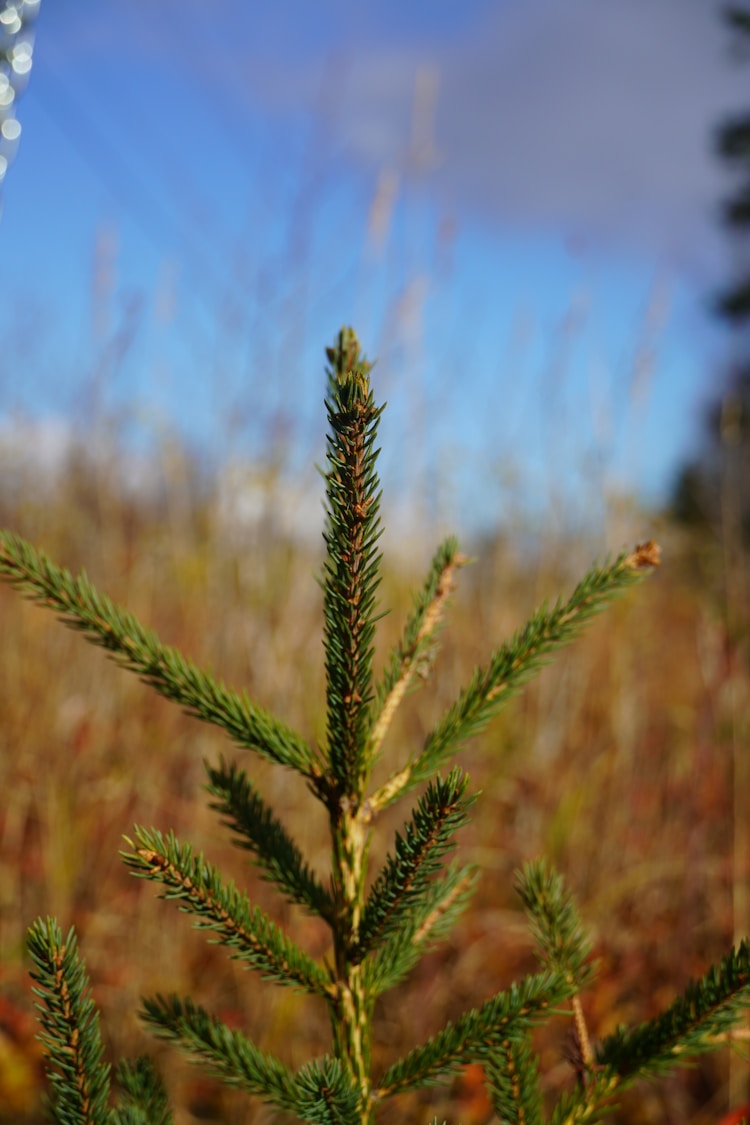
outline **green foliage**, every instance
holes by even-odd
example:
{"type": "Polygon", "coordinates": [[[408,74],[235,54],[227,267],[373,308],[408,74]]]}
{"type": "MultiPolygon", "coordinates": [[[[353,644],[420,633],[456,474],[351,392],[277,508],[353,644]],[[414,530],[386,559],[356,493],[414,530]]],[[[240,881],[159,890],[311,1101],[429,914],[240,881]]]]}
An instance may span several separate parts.
{"type": "Polygon", "coordinates": [[[683,993],[662,1015],[632,1030],[619,1030],[602,1043],[597,1053],[597,1062],[615,1071],[625,1081],[643,1075],[651,1076],[669,1071],[686,1055],[697,1055],[715,1048],[716,1040],[730,1030],[741,1012],[750,1002],[750,949],[745,941],[724,958],[719,966],[713,966],[701,980],[690,984],[683,993]]]}
{"type": "Polygon", "coordinates": [[[479,874],[476,868],[452,865],[440,876],[430,882],[421,896],[413,898],[408,909],[374,953],[365,963],[366,991],[375,996],[393,987],[409,973],[427,951],[446,937],[473,895],[479,874]]]}
{"type": "Polygon", "coordinates": [[[142,1018],[158,1037],[177,1043],[193,1056],[203,1061],[212,1072],[218,1075],[228,1084],[245,1089],[249,1093],[262,1095],[270,1103],[293,1113],[297,1107],[294,1073],[277,1059],[259,1049],[239,1032],[230,1030],[224,1022],[212,1016],[188,998],[182,999],[176,996],[165,997],[158,995],[144,1000],[142,1018]]]}
{"type": "Polygon", "coordinates": [[[278,819],[267,807],[244,772],[231,763],[220,762],[218,769],[205,764],[209,779],[208,792],[218,799],[210,805],[225,817],[224,823],[234,831],[237,845],[253,853],[256,864],[263,871],[265,879],[275,883],[278,888],[290,901],[306,908],[311,914],[318,915],[331,922],[333,915],[333,903],[330,894],[313,875],[297,847],[278,819]]]}
{"type": "Polygon", "coordinates": [[[120,1106],[113,1110],[111,1117],[113,1125],[172,1125],[172,1116],[169,1110],[166,1092],[150,1060],[145,1058],[139,1058],[133,1064],[122,1060],[117,1069],[116,1080],[121,1093],[120,1106]]]}
{"type": "Polygon", "coordinates": [[[246,897],[232,885],[224,886],[220,874],[200,856],[194,858],[190,845],[181,845],[171,832],[166,839],[156,830],[147,830],[135,826],[135,842],[128,840],[134,851],[123,854],[123,859],[136,875],[158,882],[166,888],[161,897],[180,900],[182,909],[197,916],[196,928],[213,930],[218,936],[216,940],[234,950],[231,956],[260,972],[263,977],[325,997],[332,988],[326,974],[287,938],[259,908],[251,906],[246,897]]]}
{"type": "Polygon", "coordinates": [[[453,592],[455,571],[467,561],[459,552],[457,539],[449,537],[439,547],[432,561],[423,589],[415,596],[413,610],[406,622],[401,641],[394,649],[377,690],[377,715],[372,724],[369,750],[374,758],[385,736],[391,719],[404,695],[418,687],[428,679],[433,661],[437,653],[436,636],[443,622],[444,608],[453,592]]]}
{"type": "Polygon", "coordinates": [[[46,1067],[51,1089],[50,1118],[61,1125],[173,1125],[166,1092],[150,1060],[141,1058],[132,1063],[122,1061],[117,1069],[116,1083],[120,1091],[119,1104],[110,1109],[110,1066],[104,1062],[104,1051],[99,1029],[99,1017],[94,1005],[85,966],[79,957],[76,937],[72,929],[64,939],[57,921],[39,918],[28,930],[27,946],[34,966],[31,970],[42,1032],[40,1037],[46,1049],[46,1067]]]}
{"type": "Polygon", "coordinates": [[[161,643],[153,630],[144,629],[135,617],[96,591],[84,571],[75,580],[67,570],[58,567],[42,552],[11,532],[2,531],[0,541],[0,577],[18,588],[33,600],[57,612],[65,624],[83,633],[87,640],[103,648],[121,665],[136,673],[162,695],[179,704],[196,717],[221,727],[239,746],[253,750],[268,760],[296,770],[309,779],[320,777],[322,767],[305,741],[274,716],[251,702],[244,693],[238,693],[215,680],[210,673],[199,670],[177,650],[161,643]]]}
{"type": "Polygon", "coordinates": [[[42,1030],[41,1039],[46,1051],[47,1069],[51,1087],[51,1118],[62,1125],[103,1125],[108,1119],[109,1080],[110,1068],[103,1060],[104,1051],[99,1028],[99,1017],[93,1002],[84,966],[78,957],[76,936],[71,930],[65,939],[57,922],[52,919],[38,919],[28,931],[28,949],[34,966],[30,974],[36,985],[33,990],[39,1001],[36,1005],[42,1030]]]}
{"type": "Polygon", "coordinates": [[[492,1059],[509,1043],[521,1041],[531,1027],[573,994],[573,989],[560,973],[546,973],[527,977],[507,991],[498,994],[476,1009],[472,1009],[420,1047],[415,1049],[389,1069],[383,1077],[379,1093],[382,1098],[406,1090],[434,1084],[455,1073],[464,1064],[492,1059]]]}
{"type": "MultiPolygon", "coordinates": [[[[328,376],[330,398],[326,403],[330,428],[327,453],[327,525],[324,535],[327,551],[324,573],[324,643],[327,684],[328,758],[331,785],[335,787],[337,798],[343,797],[359,805],[371,764],[367,754],[368,713],[372,697],[372,666],[376,616],[374,611],[380,560],[375,547],[381,531],[378,516],[380,500],[379,483],[375,468],[377,453],[374,448],[381,408],[376,408],[367,373],[370,366],[360,358],[344,373],[334,360],[328,376]]],[[[339,338],[338,354],[349,353],[354,343],[343,330],[339,338]]]]}
{"type": "Polygon", "coordinates": [[[401,773],[397,787],[392,783],[374,799],[380,807],[426,780],[471,737],[481,732],[487,724],[551,657],[554,652],[575,639],[586,623],[617,594],[638,580],[640,563],[630,555],[623,554],[603,567],[592,566],[566,602],[559,601],[551,609],[545,604],[535,612],[525,626],[493,653],[488,664],[476,670],[471,680],[453,705],[428,735],[422,750],[401,773]]]}
{"type": "Polygon", "coordinates": [[[551,970],[562,972],[579,990],[591,977],[591,967],[586,963],[590,953],[590,944],[582,926],[572,899],[565,889],[562,878],[542,860],[526,864],[518,874],[517,889],[526,909],[532,933],[539,947],[542,963],[551,970]]]}
{"type": "Polygon", "coordinates": [[[397,834],[395,850],[373,885],[364,907],[355,957],[359,962],[383,939],[403,931],[403,919],[410,911],[413,902],[424,902],[430,879],[439,871],[441,858],[450,847],[454,832],[466,822],[466,811],[473,801],[464,799],[468,778],[455,768],[445,781],[437,777],[419,801],[403,836],[397,834]]]}
{"type": "Polygon", "coordinates": [[[523,1122],[527,1125],[539,1125],[543,1120],[542,1098],[537,1059],[529,1038],[526,1036],[517,1040],[509,1040],[485,1063],[488,1091],[500,1121],[523,1122]]]}
{"type": "MultiPolygon", "coordinates": [[[[327,709],[326,745],[314,750],[304,738],[242,694],[219,683],[94,589],[84,573],[76,579],[11,532],[0,532],[0,576],[43,604],[166,697],[223,729],[236,744],[299,774],[328,814],[332,866],[327,884],[312,870],[289,831],[242,768],[226,761],[207,766],[209,800],[234,839],[283,897],[328,925],[332,948],[318,962],[189,844],[155,828],[136,827],[122,858],[135,876],[151,881],[234,959],[267,980],[299,990],[329,1011],[332,1045],[330,1053],[295,1070],[186,996],[146,997],[140,1015],[147,1026],[227,1083],[313,1125],[370,1125],[380,1103],[405,1092],[448,1082],[466,1063],[482,1064],[490,1096],[501,1121],[539,1125],[546,1117],[533,1030],[554,1016],[571,1021],[577,1082],[550,1110],[554,1124],[597,1121],[635,1077],[657,1075],[689,1055],[711,1050],[750,1000],[748,949],[743,945],[655,1020],[590,1047],[579,994],[594,976],[588,937],[559,875],[541,861],[526,864],[517,884],[538,948],[542,968],[467,1011],[377,1075],[373,1066],[373,1010],[377,997],[400,982],[432,946],[445,937],[472,895],[478,871],[447,859],[475,799],[460,768],[438,773],[559,648],[571,642],[599,609],[658,563],[658,548],[649,543],[587,572],[568,599],[538,609],[523,628],[495,650],[428,734],[423,744],[403,758],[379,788],[369,789],[372,770],[402,699],[429,679],[457,573],[466,561],[452,537],[439,546],[398,641],[377,680],[373,667],[380,557],[378,553],[380,488],[376,470],[376,434],[382,408],[374,403],[367,362],[351,329],[343,329],[328,354],[325,562],[322,575],[327,709]],[[368,853],[380,811],[422,783],[424,788],[368,891],[368,853]]],[[[110,1078],[89,987],[72,932],[64,942],[56,922],[38,920],[28,933],[50,1079],[52,1117],[58,1122],[168,1125],[171,1120],[165,1094],[152,1067],[143,1060],[117,1067],[118,1105],[111,1106],[110,1078]]]]}

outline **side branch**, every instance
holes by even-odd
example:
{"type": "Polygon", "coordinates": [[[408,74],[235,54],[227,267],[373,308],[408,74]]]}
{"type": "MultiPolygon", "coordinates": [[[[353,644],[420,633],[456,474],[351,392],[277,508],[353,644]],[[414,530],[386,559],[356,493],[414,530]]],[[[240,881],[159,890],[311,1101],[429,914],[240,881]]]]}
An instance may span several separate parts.
{"type": "Polygon", "coordinates": [[[402,929],[403,916],[414,908],[419,912],[419,905],[424,899],[430,879],[438,872],[442,858],[451,846],[453,834],[467,821],[467,811],[475,798],[465,796],[468,777],[455,768],[446,779],[435,779],[420,800],[403,834],[397,834],[395,848],[372,886],[362,917],[358,945],[353,954],[359,962],[384,938],[402,929]]]}
{"type": "Polygon", "coordinates": [[[165,839],[158,831],[136,828],[136,841],[127,841],[134,851],[123,854],[123,859],[136,875],[162,884],[166,888],[163,898],[181,900],[183,909],[197,916],[197,928],[214,930],[220,943],[235,951],[230,955],[258,971],[266,979],[301,989],[330,1001],[333,996],[333,988],[327,974],[301,950],[257,907],[252,907],[247,898],[233,884],[223,885],[219,873],[200,856],[193,857],[190,845],[180,845],[172,833],[165,839]]]}
{"type": "Polygon", "coordinates": [[[652,542],[638,546],[631,554],[622,554],[613,562],[601,567],[591,567],[566,603],[559,602],[551,609],[545,605],[535,612],[527,624],[493,654],[488,665],[476,670],[469,684],[427,737],[421,753],[390,779],[370,800],[373,812],[383,808],[417,785],[429,779],[447,758],[452,757],[467,739],[481,732],[487,724],[548,660],[554,652],[573,641],[580,633],[584,625],[615,596],[639,580],[659,562],[659,547],[652,542]]]}
{"type": "Polygon", "coordinates": [[[27,947],[34,964],[31,976],[35,982],[34,993],[39,1001],[36,1006],[42,1029],[41,1040],[47,1052],[47,1071],[52,1091],[52,1105],[56,1120],[82,1122],[88,1125],[105,1125],[109,1120],[110,1067],[105,1062],[98,1015],[91,997],[89,981],[84,964],[79,957],[75,933],[72,929],[64,939],[57,921],[39,918],[28,931],[27,947]]]}
{"type": "Polygon", "coordinates": [[[238,1031],[232,1031],[222,1022],[188,999],[183,1000],[173,995],[168,997],[158,995],[144,1000],[141,1017],[158,1037],[176,1043],[187,1052],[205,1063],[211,1071],[228,1084],[258,1095],[287,1112],[295,1113],[298,1108],[298,1093],[294,1074],[275,1057],[262,1051],[238,1031]]]}
{"type": "Polygon", "coordinates": [[[415,1089],[444,1080],[457,1072],[463,1064],[493,1057],[510,1041],[520,1041],[533,1025],[570,995],[572,990],[561,974],[547,973],[527,977],[522,983],[494,996],[478,1008],[467,1012],[421,1046],[414,1049],[387,1071],[375,1095],[381,1099],[409,1089],[415,1089]]]}
{"type": "Polygon", "coordinates": [[[407,621],[401,641],[393,652],[389,664],[377,693],[380,707],[369,737],[370,752],[373,756],[378,753],[397,709],[403,698],[414,686],[418,679],[426,680],[435,654],[435,638],[442,624],[447,606],[456,587],[455,575],[458,568],[466,564],[467,559],[459,553],[457,540],[450,536],[437,550],[423,589],[415,600],[414,608],[407,621]]]}
{"type": "Polygon", "coordinates": [[[181,705],[192,715],[222,728],[239,746],[253,750],[268,760],[294,769],[309,779],[315,791],[319,788],[323,770],[312,750],[303,738],[267,711],[252,703],[244,693],[238,693],[199,669],[174,648],[162,644],[154,631],[145,629],[132,614],[117,606],[94,588],[84,571],[77,579],[20,537],[8,531],[0,531],[0,577],[19,589],[34,601],[61,614],[65,624],[83,633],[87,640],[105,649],[117,663],[136,673],[162,695],[181,705]]]}
{"type": "Polygon", "coordinates": [[[334,907],[331,895],[311,870],[299,849],[280,821],[267,806],[244,772],[232,764],[221,761],[217,769],[205,764],[209,780],[208,790],[217,800],[210,806],[225,817],[224,823],[234,832],[238,846],[254,854],[255,862],[262,870],[266,879],[275,884],[290,900],[333,925],[334,907]]]}
{"type": "Polygon", "coordinates": [[[615,1072],[623,1082],[639,1077],[665,1073],[686,1058],[715,1050],[722,1042],[722,1037],[734,1024],[740,1011],[750,1008],[750,945],[745,940],[700,980],[691,982],[682,994],[660,1016],[633,1029],[616,1031],[601,1043],[596,1053],[596,1062],[611,1072],[615,1072]]]}
{"type": "Polygon", "coordinates": [[[409,973],[428,949],[446,938],[473,895],[478,881],[478,869],[471,867],[463,868],[453,865],[442,875],[429,883],[422,895],[410,902],[409,909],[399,920],[399,924],[365,962],[366,980],[374,995],[378,995],[394,986],[409,973]]]}

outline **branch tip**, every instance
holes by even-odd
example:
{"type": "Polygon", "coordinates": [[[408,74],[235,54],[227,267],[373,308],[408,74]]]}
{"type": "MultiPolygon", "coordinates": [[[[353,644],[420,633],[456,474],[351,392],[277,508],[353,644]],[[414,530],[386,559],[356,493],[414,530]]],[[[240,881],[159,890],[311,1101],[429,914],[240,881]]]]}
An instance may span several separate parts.
{"type": "Polygon", "coordinates": [[[624,565],[630,569],[639,570],[644,570],[654,568],[659,566],[661,562],[661,547],[653,540],[650,540],[636,545],[634,550],[624,561],[624,565]]]}

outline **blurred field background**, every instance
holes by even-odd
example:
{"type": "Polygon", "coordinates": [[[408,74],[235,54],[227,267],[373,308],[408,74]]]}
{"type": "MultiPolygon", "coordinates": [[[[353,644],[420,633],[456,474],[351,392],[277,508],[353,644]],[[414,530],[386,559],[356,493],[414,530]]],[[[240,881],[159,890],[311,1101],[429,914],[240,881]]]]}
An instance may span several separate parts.
{"type": "MultiPolygon", "coordinates": [[[[671,283],[672,252],[692,225],[691,192],[672,206],[688,151],[644,127],[653,153],[669,153],[666,183],[658,159],[625,161],[629,176],[608,173],[595,134],[564,167],[570,185],[598,183],[605,219],[587,194],[556,209],[565,184],[533,163],[526,174],[554,197],[552,211],[527,215],[524,163],[484,137],[497,112],[507,124],[525,112],[525,99],[482,99],[451,124],[462,142],[471,122],[492,162],[475,167],[476,183],[491,195],[496,160],[513,187],[499,208],[507,242],[466,226],[485,251],[485,273],[467,277],[453,191],[438,191],[439,81],[459,93],[469,54],[415,70],[398,55],[395,75],[414,100],[397,103],[376,47],[351,98],[356,108],[383,95],[398,124],[399,164],[358,165],[336,124],[340,56],[333,54],[319,90],[319,119],[276,178],[277,86],[254,167],[220,177],[247,189],[247,214],[229,216],[146,113],[138,126],[139,165],[122,161],[128,112],[105,132],[107,79],[97,70],[99,106],[76,100],[67,57],[82,67],[102,48],[72,24],[38,74],[68,130],[49,164],[33,151],[34,113],[23,136],[37,177],[26,191],[28,234],[0,306],[0,525],[15,530],[139,616],[144,624],[318,742],[325,732],[321,634],[322,484],[312,465],[323,458],[323,353],[346,316],[373,358],[375,395],[390,402],[381,427],[385,558],[379,655],[393,643],[440,535],[456,529],[475,564],[463,570],[431,684],[403,704],[383,769],[402,762],[482,661],[542,600],[567,593],[593,559],[653,537],[663,546],[663,567],[604,614],[460,756],[482,796],[458,846],[483,872],[477,896],[449,943],[426,958],[406,987],[385,997],[376,1012],[379,1065],[388,1062],[535,964],[512,883],[515,868],[543,853],[561,869],[592,932],[601,975],[584,1004],[594,1038],[654,1014],[750,928],[747,816],[749,712],[747,561],[743,525],[747,432],[733,455],[730,425],[710,521],[690,527],[638,490],[673,436],[679,380],[702,378],[706,402],[728,375],[727,348],[708,348],[681,285],[711,287],[686,250],[687,273],[671,283]],[[605,283],[597,248],[586,258],[586,234],[632,240],[644,214],[618,193],[635,169],[646,176],[646,238],[663,233],[669,268],[605,283]],[[87,142],[95,177],[67,218],[87,224],[75,261],[56,250],[60,216],[41,189],[67,171],[72,140],[87,142]],[[564,264],[517,237],[520,218],[564,230],[564,264]],[[164,409],[170,394],[199,413],[211,440],[201,446],[164,409]],[[562,303],[544,279],[557,271],[575,280],[562,303]],[[603,327],[614,308],[631,327],[625,341],[603,327]],[[163,157],[162,181],[145,185],[134,175],[163,157]],[[80,306],[74,316],[55,301],[69,290],[80,306]],[[671,336],[669,383],[660,347],[671,336]]],[[[40,1117],[41,1063],[24,951],[25,928],[40,913],[77,927],[112,1058],[147,1051],[157,1057],[172,1094],[177,1124],[269,1125],[278,1115],[219,1086],[144,1035],[135,1016],[141,994],[185,991],[295,1067],[329,1048],[329,1030],[318,1007],[242,972],[122,866],[117,855],[133,823],[172,829],[232,876],[312,954],[326,954],[326,932],[278,900],[226,837],[204,800],[202,761],[237,755],[319,871],[327,872],[325,823],[304,789],[158,697],[44,612],[0,586],[0,1122],[36,1125],[40,1117]]],[[[712,1125],[750,1095],[742,1037],[727,1051],[628,1097],[617,1119],[635,1125],[712,1125]]],[[[383,1110],[382,1122],[483,1124],[492,1118],[475,1071],[451,1086],[383,1110]]],[[[540,1043],[551,1095],[572,1080],[562,1022],[540,1043]]],[[[385,817],[371,854],[375,871],[409,810],[399,805],[385,817]]],[[[170,76],[180,41],[173,12],[151,61],[170,76]]],[[[126,64],[141,39],[113,35],[126,64]]],[[[648,72],[661,100],[670,85],[657,65],[648,72]]],[[[114,5],[128,28],[143,31],[127,5],[114,5]]],[[[460,148],[451,168],[471,172],[469,153],[460,148]]],[[[524,140],[542,137],[533,114],[524,140]]]]}
{"type": "MultiPolygon", "coordinates": [[[[635,527],[657,536],[664,548],[663,568],[596,621],[588,634],[541,675],[461,757],[482,797],[459,847],[484,870],[477,898],[448,945],[428,957],[405,989],[386,997],[377,1010],[378,1052],[384,1063],[534,964],[512,885],[513,870],[532,855],[547,854],[564,873],[594,934],[602,974],[586,1003],[593,1036],[655,1013],[731,944],[746,867],[732,785],[747,737],[749,683],[744,655],[744,606],[726,601],[736,584],[722,540],[692,535],[656,514],[623,510],[613,505],[612,520],[633,541],[635,527]]],[[[208,726],[188,718],[17,594],[1,589],[0,753],[0,1114],[5,1121],[38,1121],[39,1063],[23,949],[25,928],[37,914],[53,914],[78,930],[113,1056],[155,1050],[173,1091],[178,1121],[254,1122],[276,1120],[256,1103],[228,1094],[145,1038],[134,1015],[141,993],[185,990],[293,1065],[327,1048],[328,1030],[316,1006],[243,974],[118,862],[118,851],[133,822],[170,828],[236,877],[306,948],[323,955],[327,938],[317,925],[279,902],[229,842],[202,798],[202,761],[235,751],[208,726]]],[[[183,450],[166,446],[152,464],[149,496],[124,486],[115,433],[110,427],[108,462],[73,448],[52,482],[30,466],[3,466],[0,519],[75,571],[84,565],[93,581],[171,643],[281,715],[315,741],[324,734],[318,540],[285,531],[272,478],[251,522],[227,521],[221,499],[183,450]]],[[[520,523],[466,545],[477,561],[463,572],[433,683],[406,703],[390,744],[389,766],[416,744],[475,667],[543,599],[566,591],[602,546],[602,536],[570,537],[520,523]]],[[[727,1052],[631,1097],[621,1119],[633,1122],[717,1122],[727,1105],[727,1052]]],[[[407,548],[387,537],[380,649],[393,643],[436,538],[417,520],[407,548]]],[[[295,779],[236,752],[321,872],[327,869],[325,824],[295,779]]],[[[384,1120],[484,1122],[489,1114],[474,1073],[449,1090],[382,1114],[384,1120]]],[[[542,1045],[553,1085],[570,1080],[562,1031],[542,1045]]],[[[396,807],[378,835],[372,858],[376,865],[408,810],[396,807]]]]}

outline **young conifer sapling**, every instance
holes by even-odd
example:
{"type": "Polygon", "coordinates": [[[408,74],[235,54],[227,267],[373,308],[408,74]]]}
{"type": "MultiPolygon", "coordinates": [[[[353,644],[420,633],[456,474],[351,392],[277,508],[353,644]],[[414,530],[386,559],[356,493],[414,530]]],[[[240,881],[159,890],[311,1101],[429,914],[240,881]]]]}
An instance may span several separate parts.
{"type": "MultiPolygon", "coordinates": [[[[199,668],[95,589],[84,572],[76,579],[11,531],[0,532],[0,577],[50,609],[162,695],[223,730],[236,745],[303,777],[312,799],[324,805],[330,832],[330,876],[320,880],[245,768],[224,760],[206,766],[211,805],[281,896],[324,921],[330,932],[330,953],[316,961],[191,845],[155,828],[135,827],[122,858],[134,874],[151,881],[247,968],[328,1008],[331,1028],[331,1052],[295,1070],[188,997],[158,995],[144,999],[141,1015],[147,1026],[232,1086],[312,1125],[373,1125],[379,1106],[408,1091],[448,1082],[467,1064],[480,1062],[498,1119],[520,1125],[563,1124],[600,1120],[635,1080],[658,1076],[700,1053],[714,1050],[750,1001],[750,953],[745,942],[693,984],[658,1018],[590,1044],[579,997],[595,978],[587,935],[560,877],[543,860],[524,864],[516,882],[538,949],[540,970],[496,993],[381,1070],[373,1068],[373,1008],[379,996],[398,985],[432,946],[444,939],[470,898],[478,872],[447,857],[473,805],[466,773],[451,764],[458,750],[483,728],[554,653],[575,638],[596,613],[658,564],[658,548],[650,542],[588,571],[567,599],[539,608],[522,628],[495,650],[416,748],[407,748],[384,783],[373,787],[372,776],[398,706],[428,680],[441,628],[463,558],[453,537],[440,544],[396,646],[377,677],[374,668],[380,533],[376,438],[382,408],[375,404],[368,364],[353,331],[343,328],[328,354],[325,562],[322,575],[327,729],[324,745],[315,746],[252,700],[199,668]],[[532,1030],[561,1011],[569,1015],[576,1047],[570,1087],[553,1105],[545,1104],[532,1030]],[[412,808],[380,872],[368,873],[368,850],[383,809],[419,790],[412,808]]],[[[65,936],[54,919],[37,919],[27,938],[50,1083],[50,1117],[63,1125],[165,1125],[172,1120],[162,1083],[148,1060],[119,1064],[113,1084],[101,1040],[98,1017],[73,930],[65,936]]]]}

